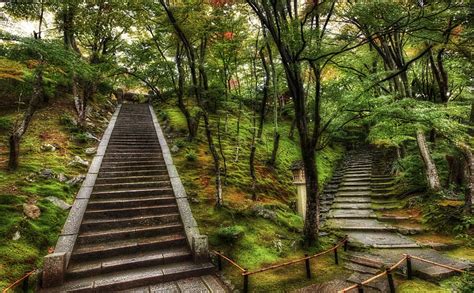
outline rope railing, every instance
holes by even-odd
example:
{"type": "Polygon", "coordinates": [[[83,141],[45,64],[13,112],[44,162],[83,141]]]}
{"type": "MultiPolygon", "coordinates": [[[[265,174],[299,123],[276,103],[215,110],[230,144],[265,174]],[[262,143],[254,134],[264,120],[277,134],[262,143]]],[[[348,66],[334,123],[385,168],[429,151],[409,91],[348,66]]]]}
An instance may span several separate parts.
{"type": "Polygon", "coordinates": [[[357,289],[358,293],[364,293],[364,287],[371,282],[384,276],[387,276],[387,280],[389,287],[390,293],[395,293],[395,284],[393,279],[392,272],[394,271],[406,261],[407,273],[406,273],[408,281],[409,280],[413,279],[412,259],[420,261],[454,271],[462,273],[466,273],[474,275],[474,273],[453,267],[428,260],[412,255],[405,254],[398,262],[391,266],[387,268],[382,272],[358,284],[355,284],[346,288],[342,290],[338,291],[338,293],[343,293],[347,292],[351,290],[357,289]]]}
{"type": "Polygon", "coordinates": [[[28,292],[29,286],[29,278],[32,274],[36,272],[36,270],[33,270],[26,274],[22,277],[16,281],[9,285],[9,286],[2,290],[2,293],[6,293],[15,288],[21,284],[23,293],[24,292],[28,292]]]}
{"type": "Polygon", "coordinates": [[[219,251],[212,251],[217,257],[217,266],[220,271],[223,269],[222,263],[222,259],[226,260],[230,264],[240,270],[241,274],[243,278],[243,289],[244,293],[247,293],[249,288],[249,276],[280,268],[289,266],[294,264],[304,262],[305,264],[306,276],[309,280],[311,277],[311,269],[310,260],[332,252],[334,252],[334,256],[335,264],[338,265],[339,263],[338,251],[337,251],[340,246],[343,246],[344,251],[347,251],[348,243],[348,237],[346,236],[334,246],[324,251],[311,255],[305,254],[304,257],[282,263],[272,265],[252,271],[249,271],[238,264],[233,260],[223,254],[219,251]]]}

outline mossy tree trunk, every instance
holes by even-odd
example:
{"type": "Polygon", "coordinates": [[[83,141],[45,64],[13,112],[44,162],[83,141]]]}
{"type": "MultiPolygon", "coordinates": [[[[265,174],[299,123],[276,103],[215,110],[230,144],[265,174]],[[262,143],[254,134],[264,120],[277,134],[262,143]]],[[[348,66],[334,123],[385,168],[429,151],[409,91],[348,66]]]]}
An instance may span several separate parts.
{"type": "Polygon", "coordinates": [[[429,190],[435,192],[441,190],[441,185],[439,177],[435,163],[432,157],[428,146],[425,137],[423,130],[417,130],[416,134],[416,138],[418,146],[424,165],[425,169],[425,173],[428,185],[429,190]]]}

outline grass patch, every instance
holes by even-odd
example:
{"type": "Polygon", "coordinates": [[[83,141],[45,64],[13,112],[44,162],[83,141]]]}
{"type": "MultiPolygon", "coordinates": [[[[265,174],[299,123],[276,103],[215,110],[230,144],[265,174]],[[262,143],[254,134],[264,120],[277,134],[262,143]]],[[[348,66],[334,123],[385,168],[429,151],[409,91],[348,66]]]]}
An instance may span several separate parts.
{"type": "Polygon", "coordinates": [[[399,285],[397,287],[397,292],[404,293],[448,293],[452,292],[452,291],[427,281],[422,280],[418,279],[413,279],[415,280],[410,280],[404,281],[399,285]]]}

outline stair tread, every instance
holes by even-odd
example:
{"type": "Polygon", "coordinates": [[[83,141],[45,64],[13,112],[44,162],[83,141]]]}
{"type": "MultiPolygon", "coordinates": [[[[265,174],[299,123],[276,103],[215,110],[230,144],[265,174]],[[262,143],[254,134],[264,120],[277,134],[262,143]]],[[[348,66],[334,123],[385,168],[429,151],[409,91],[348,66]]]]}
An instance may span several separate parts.
{"type": "Polygon", "coordinates": [[[157,243],[167,241],[177,240],[181,240],[185,239],[184,232],[182,233],[175,233],[167,235],[161,236],[148,237],[123,240],[110,241],[106,243],[81,244],[71,253],[74,255],[85,253],[100,252],[109,250],[113,250],[118,248],[135,246],[154,242],[157,243]]]}
{"type": "MultiPolygon", "coordinates": [[[[96,210],[91,210],[95,213],[101,213],[111,211],[115,211],[113,212],[120,211],[141,210],[146,209],[158,208],[173,207],[177,207],[177,204],[169,204],[165,205],[156,205],[150,206],[140,207],[116,208],[111,208],[96,210]]],[[[86,213],[90,212],[86,210],[86,213]]]]}
{"type": "Polygon", "coordinates": [[[182,247],[164,248],[151,251],[147,251],[143,252],[142,251],[126,255],[114,256],[101,259],[98,259],[81,262],[77,262],[68,267],[67,272],[72,273],[77,272],[81,272],[89,270],[92,268],[100,268],[106,266],[110,266],[114,264],[124,263],[129,262],[138,262],[143,260],[160,258],[164,258],[168,256],[175,255],[191,255],[191,251],[187,247],[183,245],[182,247]]]}
{"type": "Polygon", "coordinates": [[[168,213],[170,214],[156,215],[142,216],[128,217],[116,219],[115,218],[103,219],[86,219],[82,222],[83,226],[84,224],[89,225],[100,224],[118,222],[124,222],[136,220],[143,220],[170,217],[175,216],[179,216],[179,213],[168,213]]]}
{"type": "Polygon", "coordinates": [[[183,227],[182,223],[177,222],[175,223],[169,223],[160,225],[146,226],[141,225],[129,227],[125,227],[110,229],[106,231],[89,231],[80,233],[78,237],[87,237],[100,236],[117,234],[121,233],[125,233],[145,231],[149,231],[176,227],[183,227]]]}
{"type": "Polygon", "coordinates": [[[91,289],[112,291],[120,289],[127,289],[127,283],[132,284],[137,280],[144,282],[147,280],[164,280],[165,276],[179,275],[186,272],[209,271],[213,269],[213,265],[210,263],[196,264],[190,261],[177,262],[179,263],[159,265],[135,269],[126,270],[118,272],[114,272],[86,278],[70,281],[63,285],[60,289],[65,291],[72,290],[91,289]]]}
{"type": "Polygon", "coordinates": [[[116,194],[127,192],[139,193],[140,192],[159,191],[172,191],[172,188],[170,187],[164,187],[160,188],[141,188],[137,189],[121,190],[100,191],[93,191],[92,195],[105,194],[111,194],[118,193],[116,194]]]}

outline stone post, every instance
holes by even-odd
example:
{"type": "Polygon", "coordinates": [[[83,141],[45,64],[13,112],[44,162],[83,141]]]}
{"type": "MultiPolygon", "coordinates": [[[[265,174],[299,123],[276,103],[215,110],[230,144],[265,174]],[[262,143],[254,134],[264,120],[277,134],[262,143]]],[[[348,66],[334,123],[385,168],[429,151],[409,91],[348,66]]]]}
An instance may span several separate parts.
{"type": "Polygon", "coordinates": [[[292,166],[291,168],[293,173],[293,183],[296,185],[297,189],[297,202],[296,202],[298,214],[302,216],[305,220],[306,208],[307,197],[306,190],[306,186],[304,169],[302,163],[303,162],[295,162],[292,166]]]}

